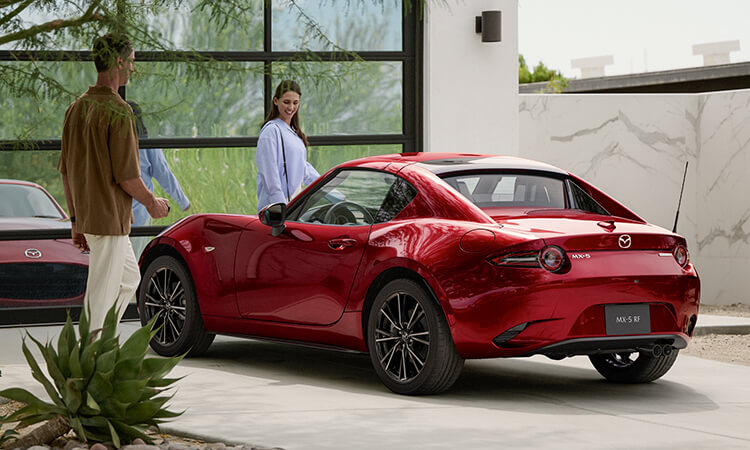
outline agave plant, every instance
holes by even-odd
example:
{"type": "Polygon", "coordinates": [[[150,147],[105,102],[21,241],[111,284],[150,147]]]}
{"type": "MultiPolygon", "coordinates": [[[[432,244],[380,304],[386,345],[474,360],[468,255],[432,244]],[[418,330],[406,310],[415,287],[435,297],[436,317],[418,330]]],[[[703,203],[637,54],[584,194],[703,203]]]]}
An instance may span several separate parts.
{"type": "MultiPolygon", "coordinates": [[[[151,439],[145,434],[146,430],[180,414],[166,410],[165,405],[173,396],[163,394],[177,379],[164,378],[182,358],[145,358],[149,342],[156,332],[153,328],[154,321],[139,329],[121,345],[116,335],[117,317],[114,305],[106,318],[98,337],[89,331],[89,320],[84,307],[79,326],[80,337],[76,337],[75,329],[69,316],[59,336],[56,348],[49,342],[45,345],[27,333],[28,337],[37,345],[46,363],[50,380],[43,372],[23,339],[22,349],[34,378],[41,383],[52,403],[46,402],[24,389],[12,388],[0,391],[0,395],[27,405],[2,420],[28,425],[48,420],[47,435],[41,442],[28,442],[29,445],[46,443],[73,429],[80,441],[109,442],[118,448],[138,437],[150,443],[151,439]]],[[[9,441],[3,447],[16,447],[21,441],[9,441]]]]}

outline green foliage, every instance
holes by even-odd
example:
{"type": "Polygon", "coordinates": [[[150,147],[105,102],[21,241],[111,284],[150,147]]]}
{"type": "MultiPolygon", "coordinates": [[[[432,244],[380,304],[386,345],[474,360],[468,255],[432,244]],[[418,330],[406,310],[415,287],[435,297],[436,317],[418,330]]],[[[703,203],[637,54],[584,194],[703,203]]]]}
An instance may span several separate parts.
{"type": "Polygon", "coordinates": [[[519,54],[519,83],[522,84],[542,82],[548,82],[547,86],[541,92],[561,92],[567,85],[567,80],[560,71],[547,68],[545,64],[541,61],[534,67],[533,71],[530,70],[523,55],[519,54]]]}
{"type": "Polygon", "coordinates": [[[2,422],[19,422],[24,426],[62,416],[67,419],[79,439],[83,441],[110,442],[117,448],[137,438],[151,442],[145,431],[150,426],[155,426],[180,414],[169,411],[164,406],[172,397],[164,395],[168,387],[177,380],[164,378],[182,358],[145,358],[149,342],[156,332],[152,329],[154,321],[138,330],[121,345],[116,334],[117,316],[114,305],[109,311],[97,338],[97,329],[91,334],[86,311],[81,316],[78,337],[69,316],[59,336],[57,345],[43,344],[28,334],[43,356],[49,378],[43,372],[23,339],[22,349],[34,377],[41,384],[52,402],[43,401],[25,389],[11,388],[0,391],[1,396],[27,404],[6,418],[2,422]]]}
{"type": "MultiPolygon", "coordinates": [[[[1,447],[4,443],[16,438],[18,434],[15,430],[9,429],[8,430],[4,430],[4,431],[0,436],[0,445],[1,447]]],[[[0,416],[0,423],[4,423],[3,422],[5,418],[4,416],[0,416]]]]}

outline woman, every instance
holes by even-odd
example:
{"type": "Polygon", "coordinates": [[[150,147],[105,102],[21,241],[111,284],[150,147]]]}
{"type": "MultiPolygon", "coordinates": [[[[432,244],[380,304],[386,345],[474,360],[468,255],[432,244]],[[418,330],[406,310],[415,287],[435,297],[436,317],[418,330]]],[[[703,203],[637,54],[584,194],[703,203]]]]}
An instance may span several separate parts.
{"type": "Polygon", "coordinates": [[[292,80],[284,80],[278,86],[274,94],[272,107],[264,122],[259,136],[256,154],[256,163],[258,168],[257,185],[258,211],[269,204],[278,203],[286,203],[302,190],[302,185],[308,185],[319,177],[318,173],[307,160],[307,138],[300,128],[298,114],[301,92],[299,85],[292,80]]]}

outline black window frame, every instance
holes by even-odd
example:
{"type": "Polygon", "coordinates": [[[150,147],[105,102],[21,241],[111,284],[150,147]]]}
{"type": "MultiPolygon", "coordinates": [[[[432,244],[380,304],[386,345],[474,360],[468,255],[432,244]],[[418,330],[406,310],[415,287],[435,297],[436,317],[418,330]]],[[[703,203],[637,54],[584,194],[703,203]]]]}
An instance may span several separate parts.
{"type": "MultiPolygon", "coordinates": [[[[264,28],[264,42],[262,51],[209,51],[189,52],[137,51],[137,62],[153,62],[168,61],[167,54],[189,57],[195,54],[219,61],[263,63],[265,68],[263,87],[264,113],[267,113],[273,95],[272,70],[273,62],[299,58],[304,62],[307,54],[311,62],[339,62],[352,59],[352,53],[365,62],[394,62],[402,64],[402,134],[308,135],[310,147],[327,147],[377,145],[401,145],[401,152],[423,152],[423,17],[419,7],[412,2],[402,1],[402,46],[400,51],[314,52],[276,51],[272,50],[272,0],[263,0],[264,28]]],[[[139,139],[139,148],[184,149],[239,148],[257,147],[258,136],[237,137],[180,137],[139,139]]],[[[51,324],[64,322],[67,310],[75,322],[80,316],[81,307],[41,307],[2,309],[0,316],[0,327],[37,323],[51,324]]],[[[0,62],[7,63],[38,61],[62,62],[91,62],[91,50],[0,50],[0,62]]],[[[0,151],[61,151],[61,139],[29,139],[25,140],[0,140],[0,151]]],[[[66,238],[69,231],[61,230],[6,230],[4,239],[55,239],[66,238]]],[[[148,227],[134,227],[131,236],[152,236],[167,227],[152,226],[148,227]]],[[[138,318],[135,304],[129,304],[124,317],[131,320],[138,318]]],[[[121,87],[120,96],[127,99],[127,87],[121,87]]]]}
{"type": "MultiPolygon", "coordinates": [[[[263,0],[264,42],[262,51],[211,51],[185,52],[137,51],[138,62],[157,62],[168,61],[166,54],[188,56],[197,54],[202,57],[208,57],[219,61],[263,63],[265,67],[263,81],[264,115],[268,112],[274,89],[272,82],[272,67],[275,61],[287,61],[291,58],[320,62],[339,62],[352,59],[353,52],[364,62],[397,62],[403,64],[402,79],[402,134],[309,135],[310,147],[375,145],[392,144],[401,145],[401,152],[423,152],[423,18],[417,6],[407,1],[402,1],[402,51],[371,51],[347,52],[315,51],[311,52],[277,51],[272,50],[272,0],[263,0]]],[[[237,137],[180,137],[139,139],[140,148],[182,149],[193,148],[240,148],[257,147],[258,136],[237,137]]],[[[0,50],[0,62],[57,61],[61,63],[91,61],[91,51],[42,50],[35,51],[0,50]]],[[[13,151],[21,148],[39,150],[60,151],[61,140],[57,139],[21,140],[0,140],[0,151],[13,151]]],[[[123,98],[127,99],[127,86],[122,86],[119,92],[123,98]]]]}

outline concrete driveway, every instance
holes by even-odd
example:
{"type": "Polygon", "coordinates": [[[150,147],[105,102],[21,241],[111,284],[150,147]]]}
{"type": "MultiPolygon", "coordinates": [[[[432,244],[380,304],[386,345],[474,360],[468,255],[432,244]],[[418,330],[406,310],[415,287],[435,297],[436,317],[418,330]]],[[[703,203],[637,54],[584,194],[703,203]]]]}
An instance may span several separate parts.
{"type": "MultiPolygon", "coordinates": [[[[662,379],[646,385],[616,385],[605,382],[583,356],[556,362],[543,358],[468,361],[460,379],[448,393],[428,397],[406,397],[393,394],[378,381],[367,356],[265,342],[219,337],[205,357],[183,361],[171,374],[186,377],[178,383],[171,410],[186,410],[184,415],[163,427],[167,431],[231,443],[244,443],[288,449],[542,449],[662,448],[750,449],[750,367],[730,364],[681,355],[672,370],[662,379]]],[[[0,387],[22,386],[43,395],[40,387],[31,377],[20,350],[20,329],[0,329],[0,387]]],[[[36,338],[54,337],[60,327],[37,327],[29,330],[36,338]]],[[[123,334],[133,333],[136,324],[122,324],[123,334]]]]}

